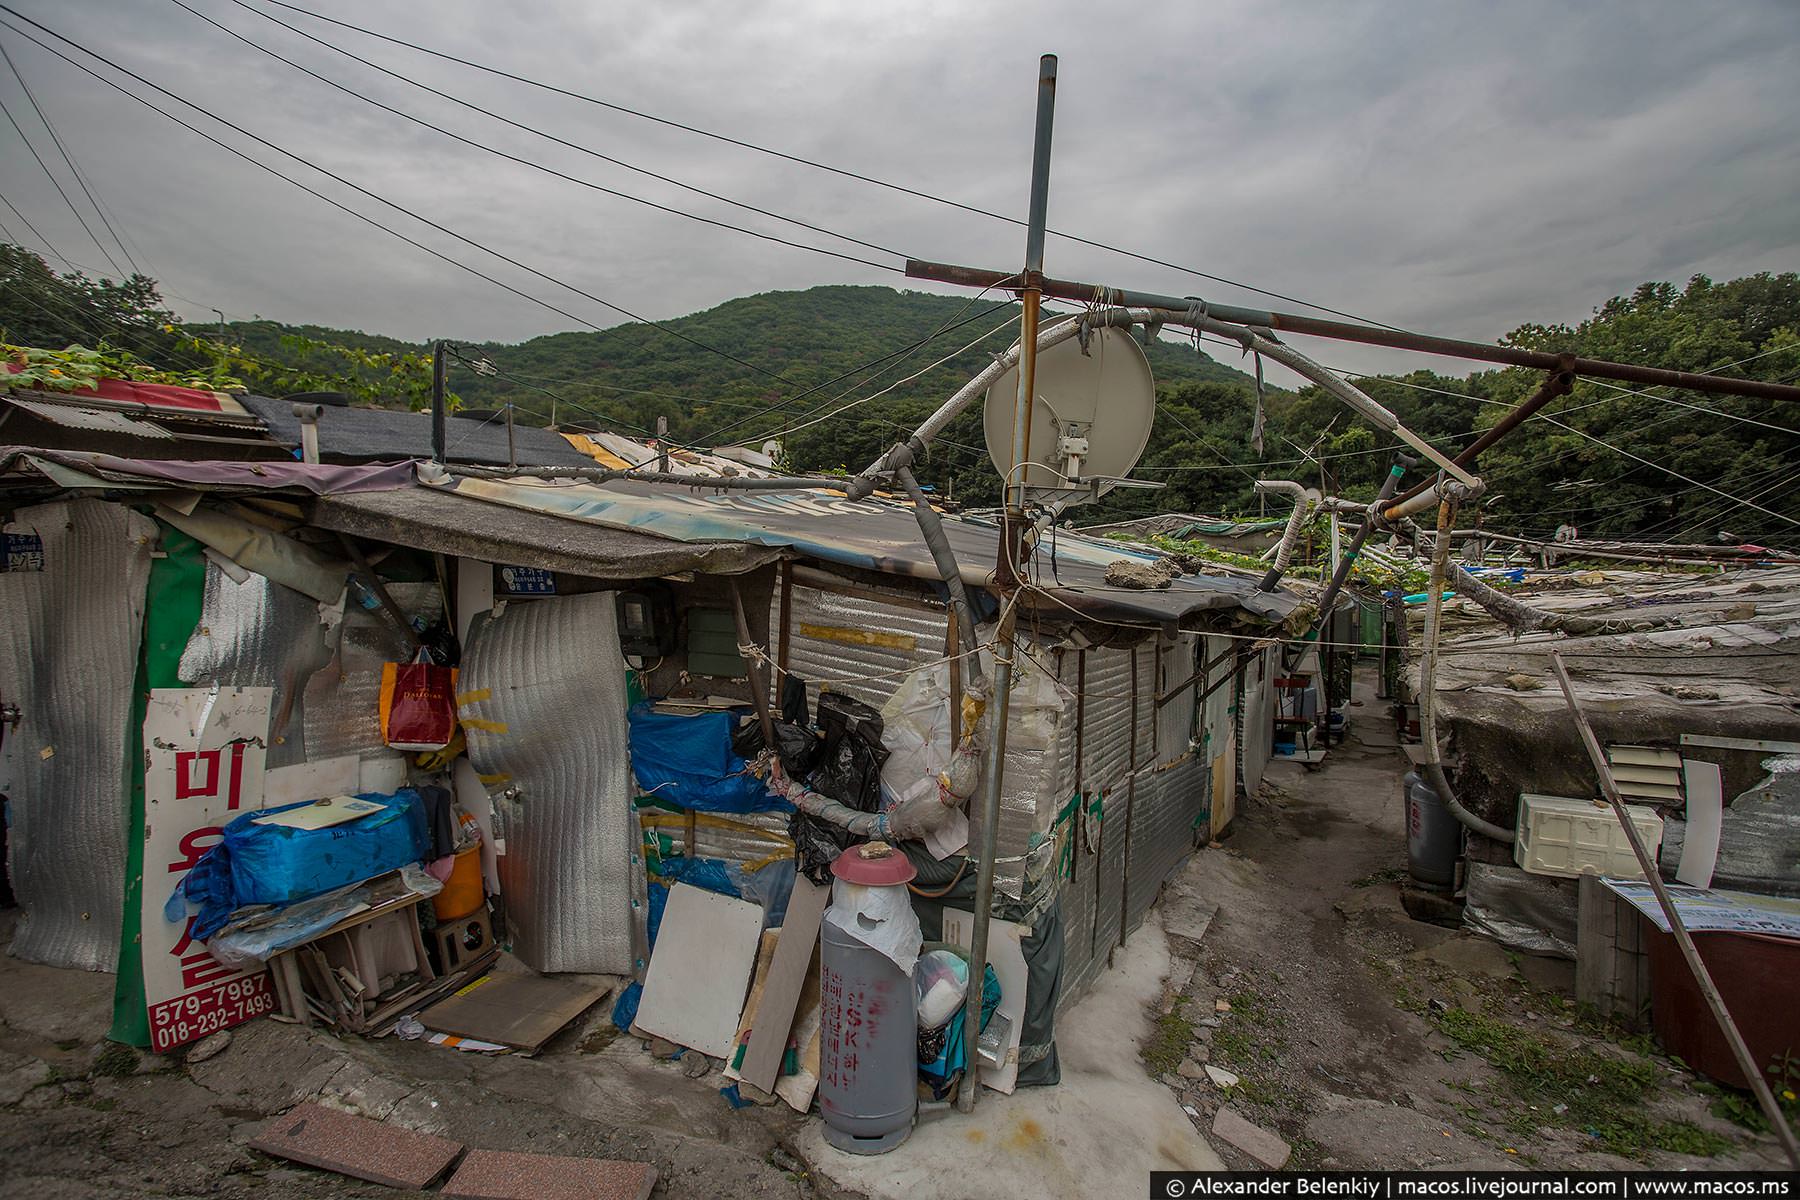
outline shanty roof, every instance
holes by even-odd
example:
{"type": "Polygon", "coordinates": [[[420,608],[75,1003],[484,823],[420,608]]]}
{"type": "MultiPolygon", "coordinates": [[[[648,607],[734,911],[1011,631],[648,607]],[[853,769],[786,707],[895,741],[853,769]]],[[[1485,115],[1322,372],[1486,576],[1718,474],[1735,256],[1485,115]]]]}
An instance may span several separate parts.
{"type": "MultiPolygon", "coordinates": [[[[789,549],[820,560],[925,580],[940,578],[921,536],[911,506],[879,498],[857,501],[822,491],[729,491],[703,486],[685,489],[619,480],[600,485],[563,480],[525,479],[492,480],[453,476],[429,485],[433,490],[500,506],[551,514],[596,526],[646,533],[685,543],[734,542],[789,549]]],[[[1043,542],[1029,567],[1034,605],[1096,619],[1167,623],[1206,610],[1242,609],[1268,622],[1281,622],[1301,605],[1300,597],[1287,590],[1260,592],[1254,580],[1231,573],[1177,577],[1166,589],[1135,589],[1106,583],[1106,567],[1122,558],[1150,562],[1154,555],[1062,530],[1043,542]]],[[[945,516],[944,527],[966,584],[985,588],[993,583],[999,530],[993,521],[967,516],[945,516]]]]}
{"type": "MultiPolygon", "coordinates": [[[[428,459],[432,457],[432,422],[431,413],[372,408],[327,406],[317,423],[321,457],[362,462],[428,459]]],[[[451,417],[447,424],[446,455],[453,461],[499,466],[508,465],[508,435],[504,417],[451,417]]],[[[514,453],[517,463],[536,466],[592,466],[594,460],[578,451],[563,435],[541,428],[516,423],[513,433],[514,453]]],[[[237,397],[247,411],[259,417],[276,438],[293,444],[301,441],[300,422],[294,415],[292,402],[256,396],[237,397]]]]}

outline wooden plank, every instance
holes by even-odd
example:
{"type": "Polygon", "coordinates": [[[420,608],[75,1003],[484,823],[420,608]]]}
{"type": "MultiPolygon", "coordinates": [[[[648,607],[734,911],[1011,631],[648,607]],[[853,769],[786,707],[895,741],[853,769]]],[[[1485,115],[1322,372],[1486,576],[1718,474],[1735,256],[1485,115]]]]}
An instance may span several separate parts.
{"type": "Polygon", "coordinates": [[[819,935],[823,913],[830,899],[830,889],[813,883],[802,875],[796,877],[785,918],[741,1072],[743,1079],[764,1091],[773,1091],[796,1008],[819,935]]]}
{"type": "Polygon", "coordinates": [[[485,975],[420,1015],[421,1023],[433,1031],[511,1046],[534,1054],[559,1031],[609,994],[611,986],[576,976],[558,977],[509,972],[485,975]]]}

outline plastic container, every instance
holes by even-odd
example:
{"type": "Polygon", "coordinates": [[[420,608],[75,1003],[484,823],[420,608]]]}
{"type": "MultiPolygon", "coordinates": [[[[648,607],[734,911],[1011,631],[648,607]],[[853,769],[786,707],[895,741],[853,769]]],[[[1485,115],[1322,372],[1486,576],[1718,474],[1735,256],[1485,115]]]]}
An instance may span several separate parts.
{"type": "MultiPolygon", "coordinates": [[[[1765,1068],[1782,1059],[1800,1057],[1800,1007],[1770,994],[1777,981],[1800,978],[1800,940],[1750,933],[1703,931],[1691,933],[1698,952],[1755,1061],[1765,1068]]],[[[1648,919],[1644,919],[1649,962],[1653,1028],[1669,1053],[1700,1072],[1733,1087],[1748,1088],[1748,1083],[1684,961],[1672,935],[1660,932],[1648,919]]],[[[1778,1078],[1769,1081],[1779,1088],[1778,1078]]]]}
{"type": "MultiPolygon", "coordinates": [[[[826,1142],[842,1151],[865,1155],[884,1153],[902,1144],[910,1134],[917,1108],[917,1040],[916,995],[912,975],[887,955],[842,929],[828,914],[821,927],[821,1058],[818,1094],[826,1142]]],[[[896,852],[865,860],[858,857],[865,847],[851,847],[833,863],[833,874],[846,883],[902,889],[913,874],[909,861],[896,852]]]]}
{"type": "MultiPolygon", "coordinates": [[[[1611,806],[1587,800],[1527,793],[1520,796],[1514,857],[1516,864],[1529,873],[1563,877],[1596,874],[1619,879],[1641,879],[1643,874],[1631,845],[1611,806]]],[[[1649,806],[1626,805],[1638,834],[1654,861],[1661,843],[1663,826],[1660,816],[1649,806]]]]}
{"type": "Polygon", "coordinates": [[[1461,827],[1434,789],[1416,772],[1408,772],[1402,779],[1407,831],[1408,870],[1412,879],[1422,887],[1433,891],[1448,891],[1454,889],[1456,864],[1461,854],[1461,827]]]}
{"type": "Polygon", "coordinates": [[[480,844],[476,843],[456,853],[449,876],[444,882],[443,888],[432,900],[438,922],[449,922],[459,920],[477,911],[486,900],[481,863],[480,844]]]}

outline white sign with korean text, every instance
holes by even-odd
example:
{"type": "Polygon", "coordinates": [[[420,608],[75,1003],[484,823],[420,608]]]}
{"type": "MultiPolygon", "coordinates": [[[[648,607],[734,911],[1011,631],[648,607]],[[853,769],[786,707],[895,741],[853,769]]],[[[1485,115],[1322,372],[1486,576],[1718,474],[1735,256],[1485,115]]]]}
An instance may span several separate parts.
{"type": "Polygon", "coordinates": [[[142,962],[152,1048],[157,1054],[273,1010],[277,1002],[266,970],[245,972],[222,967],[192,935],[193,915],[171,923],[163,912],[171,893],[205,852],[220,841],[223,827],[242,813],[264,806],[264,772],[272,693],[269,687],[152,689],[143,732],[145,759],[145,833],[142,898],[142,962]]]}

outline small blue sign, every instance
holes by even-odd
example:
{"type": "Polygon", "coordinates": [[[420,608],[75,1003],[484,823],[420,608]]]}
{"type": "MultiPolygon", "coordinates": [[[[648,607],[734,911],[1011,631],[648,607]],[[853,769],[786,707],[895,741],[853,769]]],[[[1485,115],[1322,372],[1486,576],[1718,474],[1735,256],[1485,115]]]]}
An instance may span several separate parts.
{"type": "Polygon", "coordinates": [[[549,596],[557,595],[554,572],[545,569],[517,566],[502,566],[499,571],[502,588],[505,594],[512,597],[549,596]]]}
{"type": "Polygon", "coordinates": [[[6,532],[4,536],[4,570],[8,572],[26,571],[41,572],[45,570],[45,559],[43,543],[40,535],[35,532],[6,532]]]}

